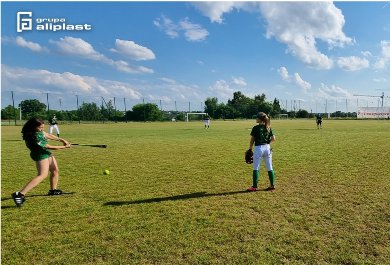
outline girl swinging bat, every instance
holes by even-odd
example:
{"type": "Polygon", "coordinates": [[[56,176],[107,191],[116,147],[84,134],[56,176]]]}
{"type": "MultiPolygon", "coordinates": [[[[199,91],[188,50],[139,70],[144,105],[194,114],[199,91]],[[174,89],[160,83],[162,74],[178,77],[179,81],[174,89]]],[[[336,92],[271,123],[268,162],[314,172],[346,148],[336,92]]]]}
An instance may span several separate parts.
{"type": "Polygon", "coordinates": [[[12,197],[17,207],[21,207],[25,200],[25,195],[31,190],[45,179],[50,171],[50,189],[47,195],[61,195],[62,191],[57,188],[59,177],[59,170],[57,162],[55,158],[49,150],[55,150],[68,148],[72,147],[70,143],[64,139],[55,136],[44,131],[44,122],[41,120],[36,118],[32,118],[26,122],[22,129],[22,135],[26,145],[30,150],[30,157],[36,162],[37,172],[37,176],[32,179],[19,191],[13,193],[12,197]],[[47,144],[47,140],[52,140],[62,142],[64,146],[55,146],[47,144]]]}

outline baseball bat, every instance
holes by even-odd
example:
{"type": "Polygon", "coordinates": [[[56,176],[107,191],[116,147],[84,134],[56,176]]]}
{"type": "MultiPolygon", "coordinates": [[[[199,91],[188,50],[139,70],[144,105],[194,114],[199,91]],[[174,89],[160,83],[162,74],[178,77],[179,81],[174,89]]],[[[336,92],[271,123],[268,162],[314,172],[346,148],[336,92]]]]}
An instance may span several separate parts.
{"type": "Polygon", "coordinates": [[[107,145],[103,145],[91,144],[85,144],[73,143],[70,145],[83,146],[95,147],[102,148],[107,148],[107,145]]]}

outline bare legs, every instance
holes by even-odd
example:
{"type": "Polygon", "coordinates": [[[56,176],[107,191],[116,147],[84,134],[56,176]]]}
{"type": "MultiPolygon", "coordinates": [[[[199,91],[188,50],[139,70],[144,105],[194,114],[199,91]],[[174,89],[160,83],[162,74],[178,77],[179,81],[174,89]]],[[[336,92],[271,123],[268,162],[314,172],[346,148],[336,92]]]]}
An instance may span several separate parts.
{"type": "Polygon", "coordinates": [[[48,158],[40,161],[37,161],[36,164],[38,175],[35,177],[29,182],[26,185],[26,186],[19,192],[25,195],[45,179],[50,171],[50,184],[51,190],[52,190],[56,189],[58,184],[59,178],[59,171],[58,167],[57,162],[54,156],[52,156],[48,158]]]}

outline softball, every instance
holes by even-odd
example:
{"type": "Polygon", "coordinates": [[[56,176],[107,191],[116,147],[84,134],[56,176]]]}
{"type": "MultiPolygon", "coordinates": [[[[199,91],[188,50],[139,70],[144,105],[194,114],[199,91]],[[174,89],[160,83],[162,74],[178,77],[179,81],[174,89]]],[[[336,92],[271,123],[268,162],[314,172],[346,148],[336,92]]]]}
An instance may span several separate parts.
{"type": "Polygon", "coordinates": [[[103,171],[104,176],[105,175],[109,175],[110,173],[111,172],[107,169],[103,171]]]}

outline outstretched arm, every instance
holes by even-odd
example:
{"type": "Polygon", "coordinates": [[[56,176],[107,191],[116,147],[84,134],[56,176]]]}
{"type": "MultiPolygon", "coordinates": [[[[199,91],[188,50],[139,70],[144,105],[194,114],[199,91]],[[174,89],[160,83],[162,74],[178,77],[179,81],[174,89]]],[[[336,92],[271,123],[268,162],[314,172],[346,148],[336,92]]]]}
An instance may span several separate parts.
{"type": "Polygon", "coordinates": [[[45,137],[50,140],[58,141],[63,143],[63,146],[58,146],[46,145],[46,148],[51,149],[59,149],[68,148],[72,145],[69,142],[64,139],[58,137],[48,133],[44,132],[45,137]]]}

